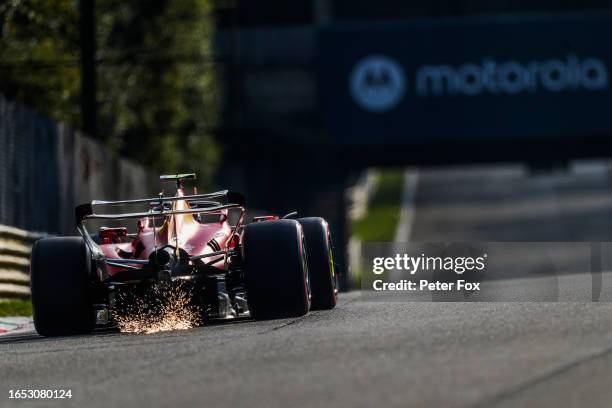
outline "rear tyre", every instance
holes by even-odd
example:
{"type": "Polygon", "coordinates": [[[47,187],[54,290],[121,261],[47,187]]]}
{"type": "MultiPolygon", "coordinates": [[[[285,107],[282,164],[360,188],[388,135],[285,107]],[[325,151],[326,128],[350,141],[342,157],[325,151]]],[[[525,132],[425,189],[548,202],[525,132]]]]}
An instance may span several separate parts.
{"type": "Polygon", "coordinates": [[[301,225],[296,220],[280,220],[249,224],[245,226],[242,246],[245,271],[245,281],[249,310],[252,317],[259,319],[294,317],[304,315],[310,310],[310,294],[305,243],[301,225]]]}
{"type": "Polygon", "coordinates": [[[92,298],[92,286],[89,271],[89,259],[83,239],[79,237],[62,237],[39,239],[33,246],[31,258],[31,285],[34,325],[39,334],[46,336],[53,336],[83,334],[91,332],[94,326],[95,320],[92,298]]]}
{"type": "Polygon", "coordinates": [[[337,298],[335,269],[333,259],[331,240],[328,223],[323,218],[317,217],[309,217],[296,220],[302,225],[306,242],[309,275],[312,298],[311,309],[331,309],[335,307],[337,298]]]}

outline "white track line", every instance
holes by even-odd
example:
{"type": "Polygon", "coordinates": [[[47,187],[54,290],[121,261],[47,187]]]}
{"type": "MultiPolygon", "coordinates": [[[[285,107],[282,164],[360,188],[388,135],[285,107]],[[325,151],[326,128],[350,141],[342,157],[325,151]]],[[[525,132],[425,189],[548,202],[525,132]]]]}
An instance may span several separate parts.
{"type": "Polygon", "coordinates": [[[394,239],[394,243],[408,243],[410,240],[415,210],[414,206],[418,182],[418,171],[415,169],[406,169],[404,173],[404,181],[401,202],[400,219],[396,231],[394,239]]]}

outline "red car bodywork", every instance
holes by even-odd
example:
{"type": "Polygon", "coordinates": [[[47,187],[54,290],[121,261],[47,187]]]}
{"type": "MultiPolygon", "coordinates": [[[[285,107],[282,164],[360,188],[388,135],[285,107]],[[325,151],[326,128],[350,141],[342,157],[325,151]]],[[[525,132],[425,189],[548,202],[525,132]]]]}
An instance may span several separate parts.
{"type": "MultiPolygon", "coordinates": [[[[147,260],[155,250],[168,245],[179,247],[184,250],[191,256],[198,256],[224,250],[229,244],[229,248],[234,248],[235,242],[231,238],[232,230],[228,218],[228,210],[222,210],[208,215],[210,219],[218,214],[218,221],[206,222],[198,221],[197,215],[189,214],[176,214],[164,216],[162,226],[154,227],[152,218],[143,218],[138,220],[135,236],[130,240],[125,241],[126,228],[108,228],[100,231],[100,247],[109,260],[118,259],[130,259],[147,260]]],[[[172,210],[182,210],[191,208],[186,200],[179,200],[172,203],[172,210]]],[[[209,265],[223,270],[224,257],[220,255],[218,261],[212,258],[209,265]]],[[[111,277],[125,268],[108,265],[107,272],[111,277]]],[[[184,189],[179,189],[177,195],[184,196],[184,189]]]]}

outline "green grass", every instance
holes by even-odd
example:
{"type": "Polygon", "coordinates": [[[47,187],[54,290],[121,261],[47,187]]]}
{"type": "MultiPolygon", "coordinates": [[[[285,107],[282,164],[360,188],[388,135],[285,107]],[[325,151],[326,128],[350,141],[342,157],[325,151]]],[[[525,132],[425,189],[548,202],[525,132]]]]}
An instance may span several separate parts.
{"type": "MultiPolygon", "coordinates": [[[[368,206],[367,212],[364,217],[352,221],[351,225],[352,231],[352,235],[363,242],[392,242],[394,238],[396,229],[399,222],[401,206],[401,198],[403,187],[403,170],[383,170],[380,173],[375,190],[368,206]]],[[[361,288],[361,276],[364,274],[363,265],[353,266],[351,274],[349,278],[351,287],[356,288],[361,288]]]]}
{"type": "Polygon", "coordinates": [[[367,214],[362,218],[352,221],[352,234],[362,241],[377,242],[386,242],[393,241],[396,228],[399,222],[403,181],[403,171],[399,170],[385,170],[380,173],[377,187],[373,196],[369,204],[367,214]]]}
{"type": "Polygon", "coordinates": [[[16,300],[0,301],[0,317],[13,316],[32,316],[32,309],[31,302],[28,298],[28,300],[16,300]]]}

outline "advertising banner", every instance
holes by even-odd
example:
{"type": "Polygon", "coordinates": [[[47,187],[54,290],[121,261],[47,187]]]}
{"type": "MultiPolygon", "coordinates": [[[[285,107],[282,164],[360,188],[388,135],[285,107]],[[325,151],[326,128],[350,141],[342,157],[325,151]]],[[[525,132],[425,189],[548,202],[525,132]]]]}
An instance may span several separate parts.
{"type": "Polygon", "coordinates": [[[539,16],[480,18],[374,25],[336,26],[322,31],[319,38],[320,56],[320,92],[324,126],[336,142],[345,145],[389,144],[398,145],[422,144],[442,141],[519,140],[603,136],[612,130],[612,88],[610,82],[612,55],[609,40],[612,36],[612,15],[552,17],[539,16]]]}

